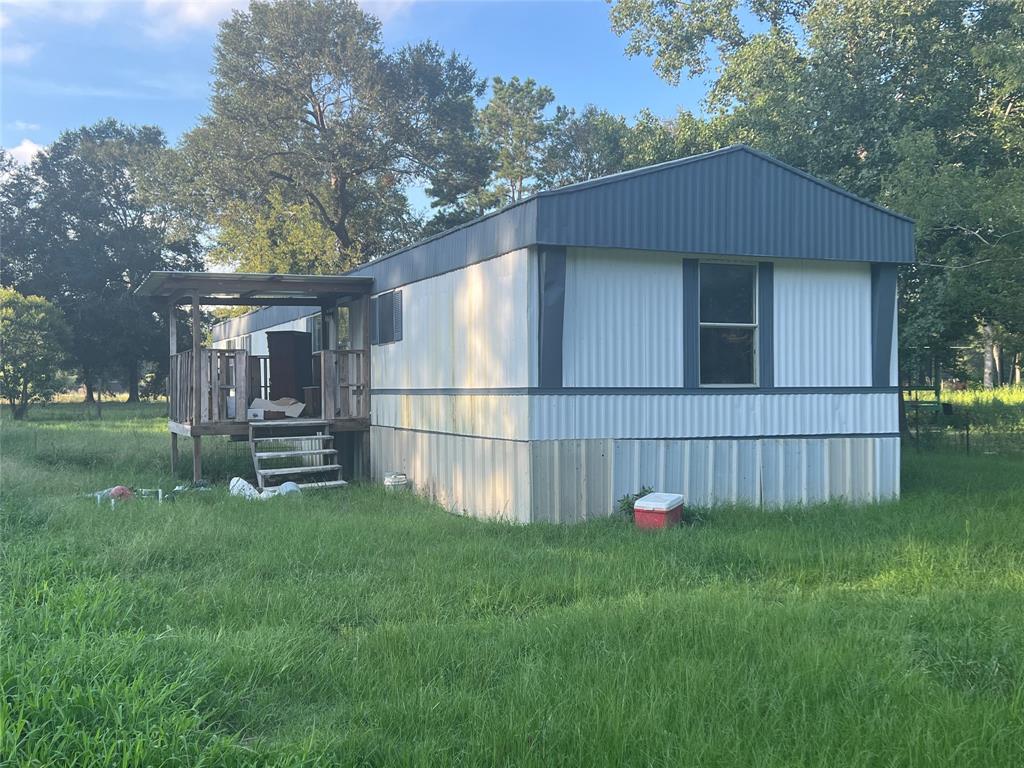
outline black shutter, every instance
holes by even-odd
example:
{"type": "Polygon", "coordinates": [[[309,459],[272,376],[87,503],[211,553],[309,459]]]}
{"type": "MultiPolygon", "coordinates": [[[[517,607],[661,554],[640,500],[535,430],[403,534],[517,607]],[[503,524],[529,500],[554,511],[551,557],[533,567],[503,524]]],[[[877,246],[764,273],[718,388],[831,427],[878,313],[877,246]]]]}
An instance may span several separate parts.
{"type": "Polygon", "coordinates": [[[402,340],[403,325],[402,304],[402,292],[399,290],[394,291],[393,308],[393,340],[397,342],[402,340]]]}
{"type": "Polygon", "coordinates": [[[385,344],[394,341],[394,310],[393,305],[394,295],[394,291],[381,294],[378,298],[378,338],[380,344],[385,344]]]}
{"type": "Polygon", "coordinates": [[[378,298],[370,297],[370,342],[372,345],[376,345],[380,343],[379,338],[379,324],[377,315],[378,309],[378,298]]]}

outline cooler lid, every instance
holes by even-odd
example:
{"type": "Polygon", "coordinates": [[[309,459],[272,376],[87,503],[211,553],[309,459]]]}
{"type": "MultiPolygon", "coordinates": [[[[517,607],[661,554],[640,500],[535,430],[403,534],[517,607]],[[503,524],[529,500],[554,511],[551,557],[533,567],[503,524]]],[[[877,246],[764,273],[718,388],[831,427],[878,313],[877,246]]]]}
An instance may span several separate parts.
{"type": "Polygon", "coordinates": [[[655,511],[666,511],[674,509],[683,505],[683,496],[679,494],[657,492],[648,494],[637,500],[634,504],[634,509],[650,510],[655,511]]]}

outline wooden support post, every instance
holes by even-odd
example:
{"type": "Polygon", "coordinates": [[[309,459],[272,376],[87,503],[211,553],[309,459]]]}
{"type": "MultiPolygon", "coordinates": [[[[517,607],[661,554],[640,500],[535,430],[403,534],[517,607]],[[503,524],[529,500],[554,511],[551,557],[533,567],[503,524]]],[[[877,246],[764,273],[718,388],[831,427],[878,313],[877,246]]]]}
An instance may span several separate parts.
{"type": "Polygon", "coordinates": [[[198,295],[193,295],[191,313],[192,321],[193,371],[193,385],[194,389],[192,421],[193,427],[201,424],[202,406],[205,394],[203,387],[201,352],[202,354],[202,334],[199,299],[198,295]]]}
{"type": "Polygon", "coordinates": [[[178,434],[172,431],[170,435],[171,439],[171,472],[172,476],[176,476],[179,459],[178,438],[178,434]]]}
{"type": "Polygon", "coordinates": [[[201,435],[192,435],[193,445],[193,482],[198,483],[202,478],[201,442],[201,435]]]}
{"type": "Polygon", "coordinates": [[[175,303],[170,303],[168,311],[168,324],[169,346],[169,354],[173,355],[177,354],[177,312],[175,303]]]}

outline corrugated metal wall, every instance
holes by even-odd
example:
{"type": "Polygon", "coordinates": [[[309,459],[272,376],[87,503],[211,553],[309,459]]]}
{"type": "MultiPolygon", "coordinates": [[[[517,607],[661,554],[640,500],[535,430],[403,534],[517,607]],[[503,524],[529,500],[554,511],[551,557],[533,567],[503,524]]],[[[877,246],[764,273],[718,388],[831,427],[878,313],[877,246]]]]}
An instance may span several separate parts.
{"type": "Polygon", "coordinates": [[[683,387],[682,309],[682,255],[571,248],[567,253],[563,359],[563,385],[571,387],[683,387]]]}
{"type": "Polygon", "coordinates": [[[382,482],[386,472],[403,472],[407,474],[415,490],[455,513],[525,523],[530,521],[530,443],[523,442],[406,431],[382,427],[372,427],[370,431],[371,441],[371,473],[375,482],[382,482]]]}
{"type": "Polygon", "coordinates": [[[530,438],[536,440],[612,438],[655,438],[748,437],[786,435],[853,434],[898,433],[898,394],[884,392],[867,393],[743,394],[595,394],[533,395],[530,399],[530,438]]]}
{"type": "Polygon", "coordinates": [[[870,266],[866,264],[830,264],[818,262],[780,262],[775,264],[774,327],[775,383],[777,387],[814,387],[871,386],[871,285],[870,266]]]}
{"type": "Polygon", "coordinates": [[[529,438],[529,399],[528,395],[444,394],[378,394],[372,397],[373,421],[374,425],[496,438],[525,440],[529,438]]]}
{"type": "Polygon", "coordinates": [[[524,387],[529,385],[531,339],[526,315],[530,306],[528,252],[524,249],[402,288],[403,294],[403,337],[401,341],[372,347],[373,389],[407,389],[524,387]]]}

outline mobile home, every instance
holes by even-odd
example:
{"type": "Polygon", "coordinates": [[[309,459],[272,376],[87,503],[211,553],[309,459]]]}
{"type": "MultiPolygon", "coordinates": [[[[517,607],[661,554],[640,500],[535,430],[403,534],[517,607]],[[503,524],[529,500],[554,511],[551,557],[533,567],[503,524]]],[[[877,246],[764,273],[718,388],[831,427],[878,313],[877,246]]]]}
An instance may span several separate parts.
{"type": "MultiPolygon", "coordinates": [[[[775,506],[837,498],[871,502],[900,494],[896,323],[896,269],[914,261],[912,221],[742,145],[713,152],[548,191],[365,265],[346,277],[369,278],[369,470],[374,479],[404,471],[416,489],[459,513],[520,521],[573,521],[610,514],[617,498],[645,486],[681,493],[689,504],[742,503],[775,506]]],[[[214,326],[214,347],[262,350],[268,330],[325,328],[308,306],[262,309],[214,326]]],[[[346,345],[345,332],[321,331],[320,345],[346,345]]]]}

